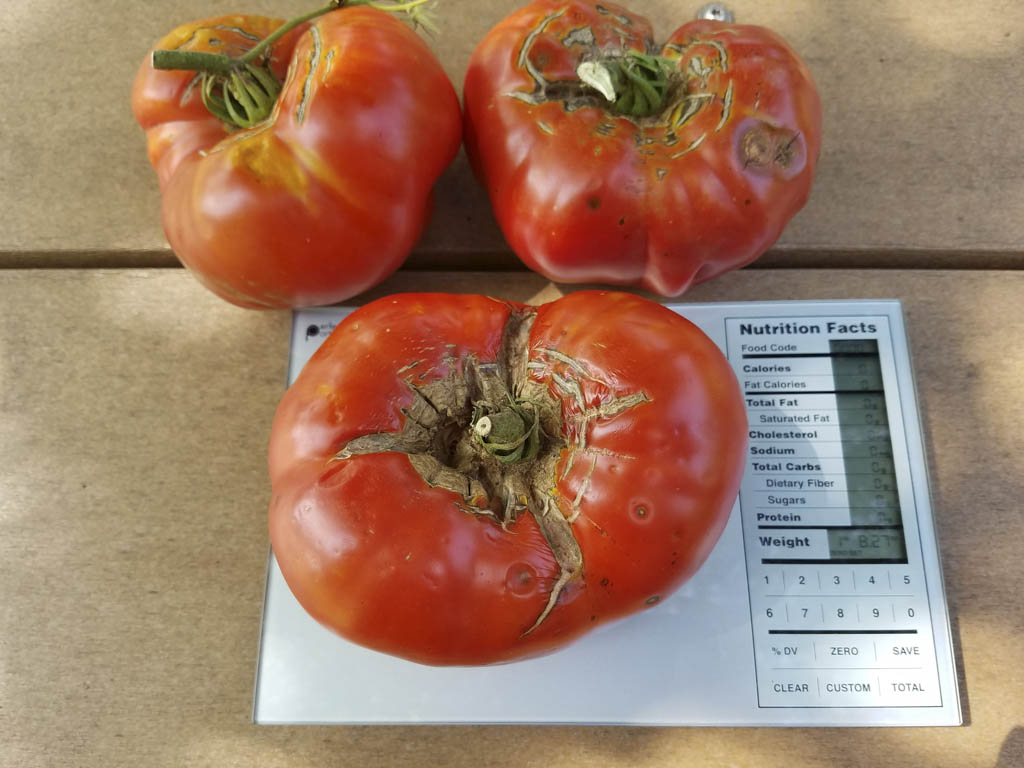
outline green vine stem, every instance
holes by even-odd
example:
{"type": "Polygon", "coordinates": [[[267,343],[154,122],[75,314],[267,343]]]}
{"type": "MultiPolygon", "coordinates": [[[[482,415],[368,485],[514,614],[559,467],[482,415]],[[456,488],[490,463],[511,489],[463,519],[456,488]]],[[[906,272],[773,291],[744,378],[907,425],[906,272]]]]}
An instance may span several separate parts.
{"type": "Polygon", "coordinates": [[[238,58],[203,51],[159,49],[152,52],[151,62],[154,69],[194,71],[202,75],[202,102],[214,116],[235,127],[249,128],[267,118],[271,113],[282,86],[267,64],[256,63],[279,39],[300,25],[338,9],[360,5],[365,5],[388,12],[407,14],[413,22],[430,30],[432,26],[421,9],[429,0],[412,0],[383,3],[372,0],[332,0],[325,6],[290,19],[244,54],[238,58]]]}

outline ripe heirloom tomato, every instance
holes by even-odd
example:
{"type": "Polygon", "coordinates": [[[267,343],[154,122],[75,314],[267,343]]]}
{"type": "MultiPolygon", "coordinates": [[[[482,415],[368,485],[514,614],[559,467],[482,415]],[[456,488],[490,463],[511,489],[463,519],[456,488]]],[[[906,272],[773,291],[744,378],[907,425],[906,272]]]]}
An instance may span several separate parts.
{"type": "Polygon", "coordinates": [[[456,93],[436,57],[414,31],[387,12],[357,5],[333,11],[288,31],[248,67],[235,63],[285,23],[257,16],[226,16],[180,26],[156,45],[156,57],[171,55],[178,66],[212,66],[207,77],[193,71],[155,69],[152,55],[141,65],[132,94],[132,110],[147,136],[149,157],[160,178],[164,230],[172,249],[204,285],[226,300],[245,307],[266,308],[328,304],[353,296],[382,281],[400,266],[420,236],[429,215],[433,184],[453,159],[461,141],[461,114],[456,93]]]}
{"type": "Polygon", "coordinates": [[[383,298],[354,311],[334,330],[283,397],[274,419],[269,447],[271,543],[283,574],[298,602],[319,622],[357,644],[422,663],[441,665],[489,664],[550,652],[600,624],[656,605],[697,571],[721,534],[737,494],[746,448],[746,413],[736,378],[721,352],[696,326],[658,303],[623,293],[579,292],[537,307],[472,295],[406,294],[383,298]]]}
{"type": "Polygon", "coordinates": [[[464,84],[465,138],[469,160],[489,193],[495,216],[510,246],[526,265],[555,281],[636,284],[663,295],[674,297],[696,283],[749,263],[765,252],[808,198],[820,147],[821,107],[809,70],[778,36],[763,28],[706,20],[693,21],[674,31],[663,45],[655,43],[649,21],[612,3],[589,0],[536,0],[499,23],[482,40],[471,57],[464,84]]]}

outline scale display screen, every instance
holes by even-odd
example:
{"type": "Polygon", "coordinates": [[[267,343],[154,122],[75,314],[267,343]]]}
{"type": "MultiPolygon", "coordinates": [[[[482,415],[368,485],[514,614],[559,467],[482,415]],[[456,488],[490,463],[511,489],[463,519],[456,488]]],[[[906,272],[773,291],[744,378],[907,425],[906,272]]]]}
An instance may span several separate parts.
{"type": "MultiPolygon", "coordinates": [[[[297,604],[270,553],[254,704],[256,723],[582,723],[650,725],[852,726],[959,725],[961,717],[947,610],[932,515],[920,423],[901,308],[896,301],[836,301],[669,305],[701,328],[724,351],[740,383],[748,414],[748,456],[738,499],[719,542],[696,576],[657,608],[598,629],[566,648],[541,658],[490,667],[434,668],[407,662],[352,645],[317,624],[297,604]]],[[[289,383],[350,308],[302,310],[294,314],[289,383]]]]}
{"type": "MultiPolygon", "coordinates": [[[[803,563],[840,562],[907,563],[907,557],[878,346],[876,339],[829,339],[827,352],[787,352],[783,347],[798,349],[797,344],[774,345],[773,353],[742,353],[742,373],[764,377],[748,380],[745,394],[749,410],[757,416],[757,425],[778,425],[778,429],[753,429],[750,435],[758,455],[779,457],[775,460],[752,462],[755,475],[766,477],[765,486],[780,492],[768,495],[764,509],[784,508],[792,511],[775,514],[783,528],[797,519],[823,523],[813,529],[826,532],[827,557],[802,559],[803,563]],[[837,442],[843,458],[841,472],[819,477],[820,465],[815,446],[827,442],[837,442]],[[834,516],[824,509],[848,509],[848,515],[834,516]],[[839,482],[846,486],[838,493],[834,492],[839,482]],[[816,505],[824,511],[814,514],[816,505]]],[[[812,331],[820,326],[794,324],[790,327],[812,331]]],[[[768,348],[764,345],[742,344],[742,348],[768,348]]],[[[772,513],[765,513],[761,519],[770,522],[772,513]]]]}
{"type": "Polygon", "coordinates": [[[829,529],[829,545],[830,561],[847,560],[853,562],[872,562],[907,563],[906,550],[901,529],[892,528],[880,530],[872,528],[829,529]]]}

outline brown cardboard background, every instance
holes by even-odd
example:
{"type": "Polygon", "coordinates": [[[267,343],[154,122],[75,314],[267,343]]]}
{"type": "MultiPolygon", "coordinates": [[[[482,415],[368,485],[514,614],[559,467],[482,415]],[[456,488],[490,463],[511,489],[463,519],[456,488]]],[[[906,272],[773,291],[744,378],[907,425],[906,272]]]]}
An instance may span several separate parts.
{"type": "MultiPolygon", "coordinates": [[[[285,384],[289,315],[242,311],[216,299],[180,270],[0,270],[0,586],[0,767],[50,766],[440,766],[535,767],[719,766],[1012,768],[1024,765],[1024,605],[1019,596],[1024,579],[1021,457],[1024,453],[1024,412],[1019,395],[1024,373],[1024,320],[1018,311],[1024,280],[1022,272],[743,270],[696,288],[691,301],[860,297],[903,298],[928,450],[938,534],[968,726],[960,728],[862,729],[711,729],[564,727],[257,727],[249,724],[267,549],[265,447],[271,416],[285,384]]],[[[526,301],[547,285],[537,275],[403,273],[384,284],[373,295],[412,290],[482,292],[526,301]]]]}
{"type": "MultiPolygon", "coordinates": [[[[1024,167],[1019,146],[1024,109],[1018,86],[1024,79],[1024,5],[1016,0],[994,0],[981,6],[950,0],[900,0],[763,3],[733,0],[738,21],[774,27],[804,56],[816,77],[824,105],[824,150],[811,200],[786,231],[764,265],[1020,267],[1024,257],[1024,167]]],[[[308,0],[176,0],[160,3],[124,0],[72,4],[55,0],[5,0],[0,17],[0,181],[0,266],[175,265],[160,229],[157,184],[146,160],[143,139],[130,114],[128,96],[137,66],[153,42],[182,21],[241,10],[287,16],[312,7],[308,0]]],[[[493,222],[487,202],[461,155],[439,184],[435,217],[409,264],[416,268],[518,266],[493,222]]],[[[432,43],[457,88],[474,45],[496,21],[520,4],[515,0],[439,0],[436,15],[445,32],[432,43]]],[[[647,14],[663,33],[692,17],[700,3],[648,0],[630,7],[647,14]]]]}

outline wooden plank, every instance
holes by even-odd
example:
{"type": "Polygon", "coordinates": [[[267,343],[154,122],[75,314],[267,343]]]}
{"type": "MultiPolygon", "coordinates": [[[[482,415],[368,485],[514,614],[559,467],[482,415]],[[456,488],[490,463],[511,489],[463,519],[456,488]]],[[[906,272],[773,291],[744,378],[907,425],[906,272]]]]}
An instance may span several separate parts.
{"type": "MultiPolygon", "coordinates": [[[[1024,376],[1024,317],[1018,312],[1024,274],[987,272],[743,271],[694,290],[693,301],[866,297],[904,300],[930,459],[940,543],[970,726],[944,729],[670,729],[563,727],[257,728],[249,723],[267,547],[265,449],[270,420],[285,383],[289,315],[239,310],[216,299],[179,270],[0,271],[0,532],[0,766],[297,766],[638,766],[860,766],[1013,767],[1024,764],[1024,701],[1021,697],[1024,562],[1021,558],[1024,434],[1020,389],[1024,376]]],[[[488,293],[518,300],[559,293],[534,275],[403,273],[377,291],[441,290],[488,293]]]]}
{"type": "MultiPolygon", "coordinates": [[[[790,225],[769,257],[772,266],[875,266],[881,251],[889,266],[1018,268],[1024,260],[1024,185],[1017,140],[1024,115],[1024,96],[1014,84],[1024,81],[1024,5],[1014,0],[993,0],[982,9],[953,0],[885,2],[771,3],[733,0],[738,21],[774,27],[804,56],[815,75],[824,103],[824,142],[818,177],[809,203],[790,225]]],[[[0,32],[0,63],[6,71],[32,72],[31,81],[11,76],[0,81],[4,146],[0,153],[1,266],[150,266],[174,263],[160,229],[157,181],[146,160],[143,137],[127,108],[131,81],[150,44],[181,22],[229,10],[207,0],[180,0],[157,4],[118,0],[86,4],[7,0],[0,32]]],[[[434,217],[410,264],[419,268],[513,268],[517,264],[495,224],[486,198],[461,154],[438,184],[434,217]]],[[[435,13],[443,31],[430,41],[459,89],[472,49],[492,25],[521,4],[518,0],[442,0],[435,13]]],[[[691,17],[700,3],[681,6],[669,0],[648,0],[632,8],[649,16],[662,36],[691,17]]],[[[307,0],[252,0],[244,5],[249,12],[288,15],[309,9],[307,0]]]]}

